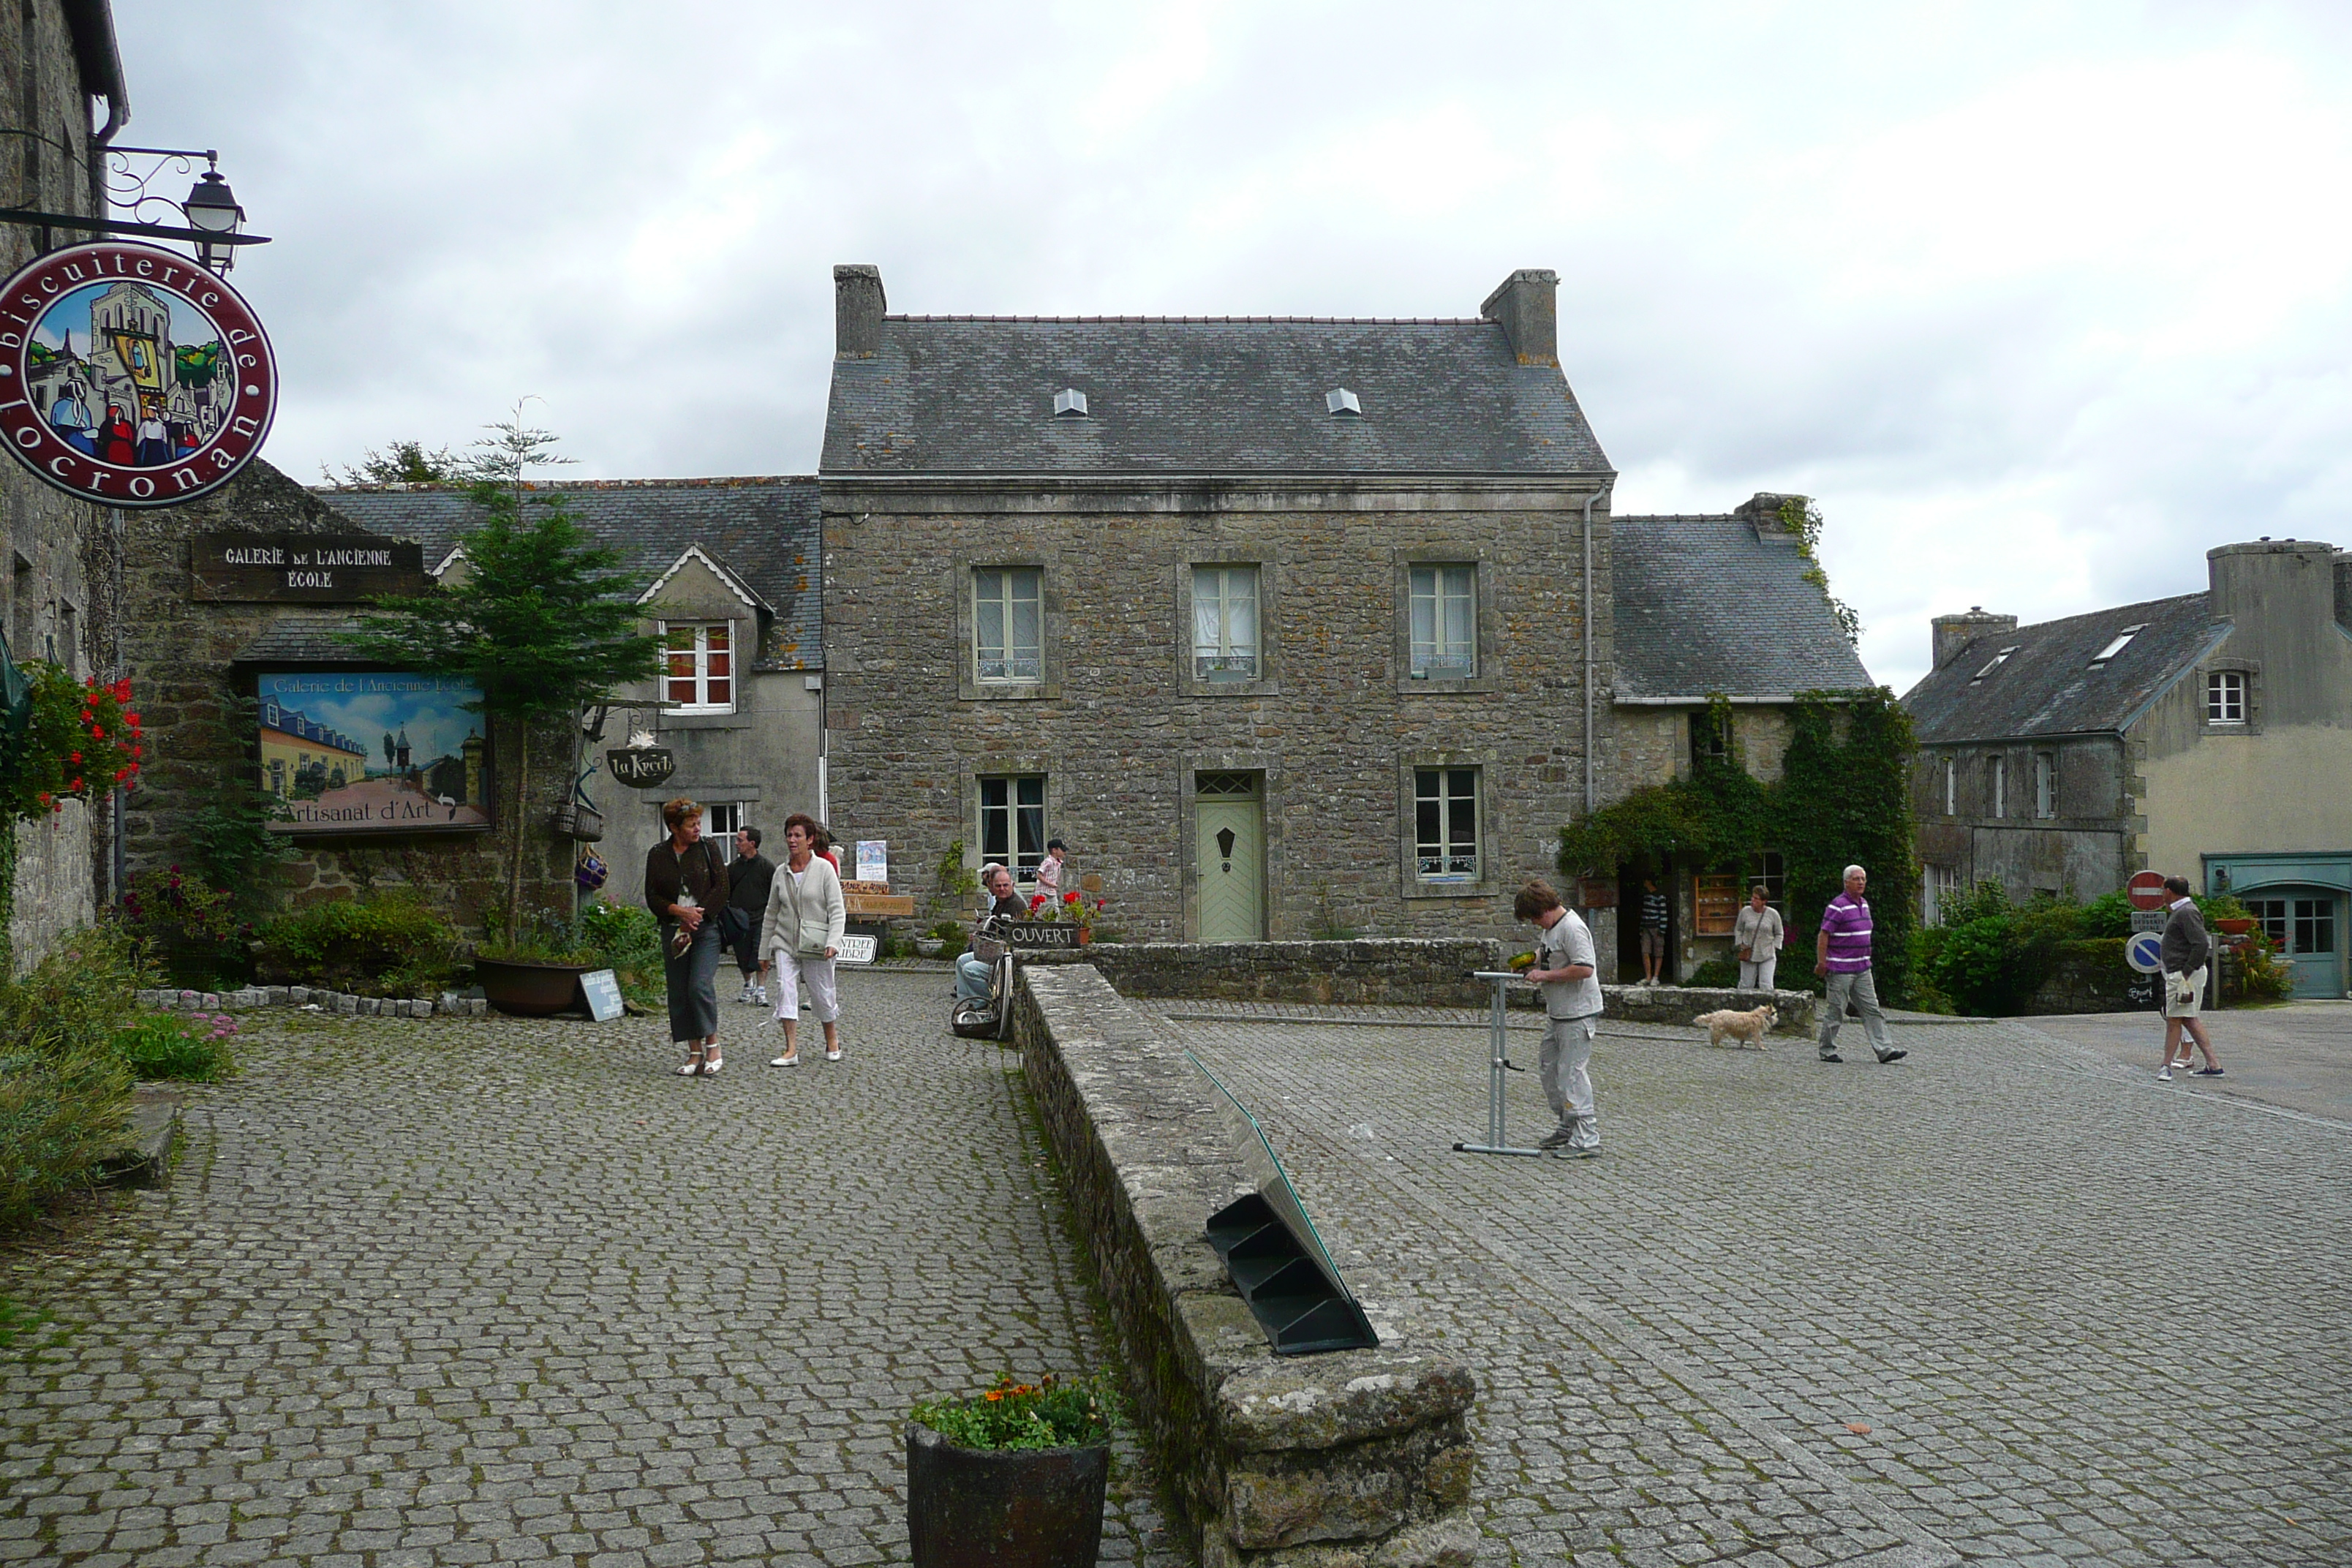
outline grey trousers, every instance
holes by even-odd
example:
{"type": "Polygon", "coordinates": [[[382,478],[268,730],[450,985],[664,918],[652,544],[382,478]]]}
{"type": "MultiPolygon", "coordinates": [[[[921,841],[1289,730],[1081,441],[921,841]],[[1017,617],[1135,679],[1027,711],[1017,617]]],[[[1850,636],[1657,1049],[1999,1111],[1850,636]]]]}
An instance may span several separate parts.
{"type": "Polygon", "coordinates": [[[698,1041],[719,1033],[718,1007],[714,982],[721,953],[716,918],[705,919],[683,955],[667,957],[668,943],[678,926],[676,921],[662,921],[658,929],[664,947],[668,1014],[674,1043],[698,1041]]]}
{"type": "Polygon", "coordinates": [[[1593,1092],[1588,1068],[1598,1021],[1594,1015],[1579,1018],[1549,1018],[1539,1058],[1540,1081],[1549,1105],[1562,1129],[1570,1131],[1570,1148],[1597,1148],[1600,1144],[1593,1092]]]}
{"type": "Polygon", "coordinates": [[[1881,1009],[1871,970],[1853,973],[1833,973],[1827,976],[1827,990],[1823,1005],[1819,1042],[1822,1052],[1832,1051],[1849,996],[1860,1016],[1874,1051],[1881,1058],[1895,1047],[1881,1009]]]}
{"type": "Polygon", "coordinates": [[[1773,990],[1777,963],[1777,952],[1771,957],[1757,962],[1744,960],[1738,961],[1738,985],[1740,989],[1773,990]]]}

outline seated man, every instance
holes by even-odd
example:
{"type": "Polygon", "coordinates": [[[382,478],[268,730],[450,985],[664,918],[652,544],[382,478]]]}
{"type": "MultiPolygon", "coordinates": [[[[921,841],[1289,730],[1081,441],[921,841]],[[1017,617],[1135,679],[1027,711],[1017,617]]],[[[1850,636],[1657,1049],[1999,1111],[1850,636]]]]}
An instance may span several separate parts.
{"type": "MultiPolygon", "coordinates": [[[[982,868],[982,881],[992,901],[986,915],[1020,921],[1028,914],[1027,905],[1016,894],[1012,872],[1001,864],[992,863],[982,868]]],[[[968,951],[957,958],[957,999],[983,1001],[988,997],[993,965],[983,963],[968,951]]]]}

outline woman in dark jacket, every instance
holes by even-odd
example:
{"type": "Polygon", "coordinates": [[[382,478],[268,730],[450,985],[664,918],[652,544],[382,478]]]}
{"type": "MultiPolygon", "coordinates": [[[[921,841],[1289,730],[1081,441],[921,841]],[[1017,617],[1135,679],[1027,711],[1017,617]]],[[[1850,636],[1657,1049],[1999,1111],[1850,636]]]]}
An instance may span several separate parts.
{"type": "Polygon", "coordinates": [[[716,1075],[723,1065],[718,1036],[718,1005],[714,982],[721,950],[718,914],[728,902],[729,875],[714,847],[702,839],[703,809],[690,799],[679,798],[665,804],[662,816],[670,836],[648,851],[644,880],[646,903],[660,923],[672,1037],[686,1047],[687,1061],[677,1069],[681,1076],[716,1075]]]}

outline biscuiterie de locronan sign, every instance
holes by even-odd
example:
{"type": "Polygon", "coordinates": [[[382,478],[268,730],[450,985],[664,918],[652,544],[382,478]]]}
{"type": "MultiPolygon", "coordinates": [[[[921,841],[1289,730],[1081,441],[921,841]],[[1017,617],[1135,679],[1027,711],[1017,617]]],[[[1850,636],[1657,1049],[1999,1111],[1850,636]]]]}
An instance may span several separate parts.
{"type": "Polygon", "coordinates": [[[252,310],[226,282],[185,258],[140,245],[101,241],[42,255],[0,286],[0,443],[39,479],[79,498],[110,506],[155,509],[192,501],[226,484],[255,456],[270,427],[278,393],[274,361],[266,335],[252,310]]]}

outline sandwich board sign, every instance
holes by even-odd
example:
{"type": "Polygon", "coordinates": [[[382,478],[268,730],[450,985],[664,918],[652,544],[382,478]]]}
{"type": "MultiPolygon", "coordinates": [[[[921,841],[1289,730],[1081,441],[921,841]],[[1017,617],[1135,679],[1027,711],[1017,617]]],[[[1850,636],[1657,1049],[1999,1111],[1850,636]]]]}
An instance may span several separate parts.
{"type": "Polygon", "coordinates": [[[608,969],[586,973],[580,977],[580,984],[592,1015],[596,1021],[606,1022],[620,1018],[624,1013],[624,1005],[614,972],[608,969]]]}

